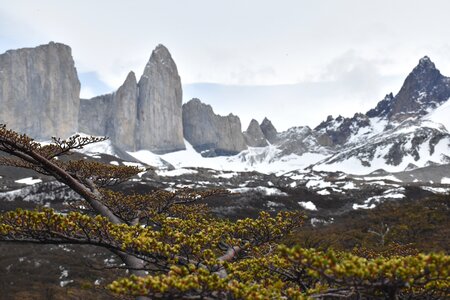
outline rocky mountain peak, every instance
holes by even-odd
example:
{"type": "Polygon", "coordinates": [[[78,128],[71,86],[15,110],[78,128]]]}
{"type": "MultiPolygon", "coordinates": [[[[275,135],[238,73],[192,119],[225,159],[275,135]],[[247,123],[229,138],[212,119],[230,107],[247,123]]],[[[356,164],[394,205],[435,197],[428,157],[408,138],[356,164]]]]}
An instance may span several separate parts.
{"type": "Polygon", "coordinates": [[[127,76],[122,86],[129,86],[133,85],[135,86],[137,85],[137,81],[135,73],[132,71],[130,71],[127,76]]]}
{"type": "Polygon", "coordinates": [[[253,119],[252,119],[248,126],[247,131],[256,129],[258,127],[260,131],[259,125],[260,126],[257,120],[253,119]]]}
{"type": "Polygon", "coordinates": [[[427,55],[419,60],[418,64],[406,78],[401,89],[395,97],[391,94],[387,95],[383,100],[379,102],[375,108],[367,112],[367,116],[372,117],[377,117],[386,118],[392,121],[401,121],[411,117],[418,117],[426,114],[430,111],[449,99],[450,95],[450,79],[442,75],[427,55]]]}
{"type": "Polygon", "coordinates": [[[268,145],[267,141],[264,135],[258,122],[254,119],[252,119],[247,129],[244,133],[245,140],[247,145],[251,147],[264,147],[268,145]]]}
{"type": "Polygon", "coordinates": [[[247,148],[241,128],[240,118],[231,114],[227,116],[221,116],[214,113],[211,106],[203,103],[198,99],[193,99],[183,105],[182,115],[184,136],[194,148],[204,156],[234,155],[247,148]]]}
{"type": "Polygon", "coordinates": [[[48,139],[52,136],[66,137],[78,130],[79,97],[80,85],[70,46],[58,43],[51,42],[34,48],[25,48],[14,50],[10,50],[0,56],[0,114],[0,123],[5,123],[10,128],[27,134],[37,139],[48,139]]]}
{"type": "Polygon", "coordinates": [[[270,120],[266,117],[261,124],[260,127],[265,137],[270,143],[274,143],[276,141],[278,133],[276,129],[270,120]]]}
{"type": "Polygon", "coordinates": [[[439,79],[443,77],[438,69],[436,69],[435,65],[428,56],[424,56],[424,57],[420,59],[418,64],[409,75],[404,82],[410,81],[414,84],[418,84],[422,88],[426,88],[426,86],[435,83],[439,79]]]}
{"type": "Polygon", "coordinates": [[[159,153],[164,153],[178,150],[185,149],[183,136],[182,115],[182,93],[181,80],[175,63],[171,55],[166,47],[162,45],[158,45],[153,51],[138,84],[137,117],[138,138],[136,142],[137,149],[147,149],[159,153]]]}
{"type": "Polygon", "coordinates": [[[163,45],[159,44],[153,51],[147,64],[145,68],[144,73],[141,79],[149,76],[152,71],[152,68],[158,67],[159,68],[164,68],[168,69],[167,72],[178,75],[178,71],[175,63],[168,49],[163,45]]]}
{"type": "Polygon", "coordinates": [[[435,65],[428,56],[425,56],[419,60],[419,63],[416,69],[420,67],[420,68],[429,69],[436,69],[435,66],[435,65]]]}
{"type": "Polygon", "coordinates": [[[376,107],[370,110],[365,114],[370,118],[375,117],[383,117],[387,116],[390,112],[390,110],[394,97],[392,93],[388,93],[380,102],[379,101],[376,107]]]}
{"type": "Polygon", "coordinates": [[[135,150],[146,149],[158,153],[163,153],[185,149],[182,125],[182,96],[181,83],[175,63],[166,47],[158,45],[152,53],[138,84],[134,71],[129,72],[122,86],[114,93],[96,97],[90,100],[82,100],[80,108],[81,112],[79,122],[81,131],[92,134],[109,136],[114,144],[125,150],[135,150]]]}

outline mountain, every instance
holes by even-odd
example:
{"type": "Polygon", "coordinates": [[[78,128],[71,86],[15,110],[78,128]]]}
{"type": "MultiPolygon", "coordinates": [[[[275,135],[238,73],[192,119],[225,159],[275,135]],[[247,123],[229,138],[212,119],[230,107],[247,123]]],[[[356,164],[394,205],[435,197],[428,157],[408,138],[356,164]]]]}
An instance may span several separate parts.
{"type": "Polygon", "coordinates": [[[450,93],[450,79],[441,74],[429,57],[425,56],[406,78],[397,95],[390,93],[373,108],[365,113],[355,113],[353,117],[329,116],[315,128],[304,126],[293,127],[283,132],[278,132],[270,120],[266,118],[259,124],[255,119],[251,121],[246,131],[242,132],[240,118],[234,115],[222,116],[215,114],[212,107],[195,98],[182,106],[181,80],[175,63],[168,49],[160,44],[153,51],[142,75],[138,81],[134,73],[130,72],[122,85],[114,93],[98,96],[91,99],[79,99],[80,86],[70,48],[64,44],[50,43],[34,48],[12,50],[0,55],[0,102],[3,108],[0,112],[0,122],[38,139],[48,139],[52,136],[66,137],[75,132],[109,136],[112,145],[125,157],[125,151],[149,150],[155,155],[180,151],[186,148],[185,140],[204,157],[227,156],[223,160],[232,167],[241,164],[240,168],[278,172],[296,168],[304,168],[360,174],[369,173],[381,169],[391,172],[396,172],[440,164],[449,163],[450,143],[448,113],[450,93]]]}
{"type": "Polygon", "coordinates": [[[182,116],[182,98],[181,81],[175,64],[167,48],[159,44],[152,53],[143,73],[138,83],[133,72],[129,73],[124,83],[116,92],[86,100],[81,100],[80,115],[80,131],[91,134],[109,136],[115,144],[125,150],[132,151],[142,149],[150,150],[156,153],[165,153],[185,149],[183,137],[182,116]]]}
{"type": "Polygon", "coordinates": [[[247,129],[243,134],[244,134],[245,141],[248,146],[253,147],[263,147],[268,146],[268,143],[259,123],[254,119],[252,119],[247,129]]]}
{"type": "MultiPolygon", "coordinates": [[[[347,118],[340,116],[336,118],[330,116],[313,129],[307,126],[293,127],[283,132],[278,132],[270,120],[264,119],[258,129],[256,120],[252,121],[244,136],[249,147],[259,146],[261,148],[249,148],[227,159],[230,168],[237,163],[243,164],[248,169],[277,172],[307,167],[320,171],[340,171],[356,174],[367,174],[381,169],[391,172],[397,172],[441,164],[450,163],[450,138],[448,130],[450,126],[448,119],[450,91],[449,78],[443,76],[428,57],[424,57],[406,78],[402,87],[397,95],[389,94],[367,113],[355,113],[353,117],[347,118]],[[270,145],[256,145],[254,137],[262,138],[259,130],[270,145]]],[[[198,151],[206,151],[200,144],[191,139],[187,138],[198,151]]],[[[185,126],[185,137],[214,126],[207,125],[200,130],[192,130],[187,135],[185,126]]],[[[208,124],[205,120],[197,122],[208,124]]],[[[219,153],[228,155],[234,153],[219,153]]],[[[209,108],[211,115],[213,108],[209,108]]]]}
{"type": "Polygon", "coordinates": [[[138,83],[138,89],[139,93],[137,105],[137,148],[140,149],[147,149],[159,153],[165,153],[185,149],[183,136],[182,113],[182,95],[181,80],[175,63],[166,47],[162,45],[158,45],[152,54],[138,83]]]}
{"type": "Polygon", "coordinates": [[[222,116],[215,114],[211,106],[203,103],[198,99],[193,99],[183,105],[183,124],[184,136],[189,143],[199,152],[204,156],[209,157],[225,155],[225,156],[234,155],[247,148],[244,135],[241,129],[241,125],[239,117],[231,114],[227,116],[222,116]]]}
{"type": "Polygon", "coordinates": [[[450,78],[443,76],[430,59],[426,56],[419,60],[419,63],[407,77],[404,82],[398,94],[394,98],[391,93],[384,100],[380,101],[376,107],[365,114],[369,117],[380,117],[399,121],[404,120],[409,117],[414,117],[426,115],[430,110],[434,109],[444,102],[448,100],[450,96],[450,78]]]}
{"type": "Polygon", "coordinates": [[[138,91],[136,78],[133,72],[130,72],[127,77],[124,83],[115,93],[98,96],[89,100],[81,100],[80,106],[79,125],[79,130],[82,132],[102,136],[108,136],[112,142],[122,149],[136,150],[136,131],[137,101],[138,91]]]}
{"type": "Polygon", "coordinates": [[[276,141],[278,132],[272,123],[268,118],[264,118],[260,126],[260,128],[263,133],[265,137],[270,143],[274,143],[276,141]]]}
{"type": "Polygon", "coordinates": [[[240,170],[255,170],[276,173],[309,167],[314,170],[331,172],[338,171],[355,174],[366,174],[383,169],[390,172],[397,172],[441,164],[450,163],[450,137],[448,131],[448,100],[450,96],[449,78],[443,76],[428,57],[424,57],[406,78],[402,87],[397,95],[389,94],[378,103],[376,107],[366,113],[355,113],[353,117],[348,118],[340,116],[336,118],[329,116],[315,128],[304,126],[293,127],[279,133],[270,120],[266,118],[260,124],[255,120],[251,121],[246,131],[242,132],[239,118],[233,115],[221,116],[215,114],[212,107],[203,103],[198,99],[193,99],[182,106],[183,135],[187,142],[208,161],[197,159],[192,160],[192,154],[183,162],[183,152],[177,153],[175,162],[167,161],[175,166],[206,166],[210,168],[225,168],[240,170]],[[228,157],[213,160],[210,157],[228,157]]]}
{"type": "Polygon", "coordinates": [[[50,42],[51,43],[33,48],[27,48],[15,50],[10,50],[0,56],[0,123],[6,124],[11,128],[29,135],[38,139],[48,139],[53,136],[67,137],[78,130],[78,114],[80,85],[72,56],[70,47],[62,44],[50,42]]]}
{"type": "Polygon", "coordinates": [[[441,105],[446,106],[450,97],[450,78],[443,76],[426,55],[406,78],[402,87],[397,95],[389,94],[372,109],[365,114],[358,113],[352,118],[339,117],[335,119],[330,116],[314,130],[328,136],[332,141],[331,145],[336,152],[326,159],[316,164],[314,168],[318,170],[339,170],[351,173],[367,173],[379,169],[387,169],[391,171],[399,171],[436,164],[443,164],[450,163],[450,136],[448,130],[444,125],[440,124],[443,119],[443,111],[436,113],[441,105]],[[435,114],[434,121],[431,115],[435,114]]]}

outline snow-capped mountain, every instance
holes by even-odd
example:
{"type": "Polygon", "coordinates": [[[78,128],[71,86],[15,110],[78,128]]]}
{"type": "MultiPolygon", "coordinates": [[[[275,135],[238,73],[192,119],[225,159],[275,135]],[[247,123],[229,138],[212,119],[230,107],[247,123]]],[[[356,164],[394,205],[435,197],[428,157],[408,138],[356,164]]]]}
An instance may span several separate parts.
{"type": "Polygon", "coordinates": [[[347,173],[358,174],[366,174],[379,169],[383,169],[392,172],[399,171],[436,164],[441,164],[450,163],[450,136],[444,126],[429,120],[413,119],[407,119],[391,129],[388,124],[382,132],[377,132],[376,128],[378,124],[374,126],[368,126],[364,128],[364,133],[351,136],[355,142],[349,141],[341,151],[337,152],[314,166],[315,170],[339,170],[347,173]]]}
{"type": "Polygon", "coordinates": [[[426,56],[420,60],[418,65],[413,70],[406,78],[403,85],[397,95],[394,98],[391,93],[373,109],[369,111],[365,114],[369,117],[382,117],[391,120],[403,120],[410,117],[416,117],[425,115],[449,99],[450,95],[450,78],[443,76],[432,61],[426,56]]]}
{"type": "Polygon", "coordinates": [[[450,117],[450,78],[443,76],[426,55],[407,77],[397,95],[389,94],[372,109],[365,113],[356,113],[352,118],[345,118],[341,116],[334,118],[330,116],[315,128],[303,127],[293,127],[284,132],[276,133],[276,137],[271,136],[271,148],[259,150],[258,159],[254,159],[246,150],[238,155],[257,169],[257,162],[274,164],[283,161],[293,161],[285,158],[295,156],[297,160],[302,160],[301,156],[315,154],[316,161],[310,160],[311,166],[314,170],[333,171],[340,171],[356,174],[367,174],[379,169],[383,169],[390,172],[397,172],[432,165],[450,163],[450,117]],[[270,156],[269,160],[264,155],[270,156]]]}
{"type": "Polygon", "coordinates": [[[260,124],[254,119],[242,138],[248,141],[258,141],[235,155],[210,157],[205,157],[204,153],[198,153],[186,137],[185,142],[186,150],[161,155],[157,155],[145,150],[134,152],[121,152],[111,144],[97,146],[97,151],[110,153],[113,148],[116,156],[129,160],[129,155],[144,163],[162,168],[173,168],[200,167],[220,170],[243,171],[257,171],[263,173],[283,174],[290,171],[308,168],[317,171],[335,172],[339,171],[351,174],[368,174],[375,171],[400,172],[430,166],[450,163],[450,98],[450,78],[443,76],[426,55],[406,78],[402,87],[396,95],[389,94],[372,109],[365,113],[356,113],[350,118],[329,116],[314,129],[307,126],[293,127],[283,132],[277,132],[274,126],[267,118],[260,124]]]}
{"type": "Polygon", "coordinates": [[[315,130],[329,137],[330,141],[329,146],[334,147],[336,152],[324,160],[315,164],[314,169],[321,170],[338,170],[350,173],[368,173],[378,169],[382,169],[393,172],[436,164],[445,164],[450,162],[450,141],[448,115],[448,106],[450,95],[450,78],[441,75],[429,58],[425,56],[407,77],[402,87],[397,95],[389,94],[373,109],[369,110],[366,114],[357,114],[352,118],[329,118],[318,126],[315,130]]]}

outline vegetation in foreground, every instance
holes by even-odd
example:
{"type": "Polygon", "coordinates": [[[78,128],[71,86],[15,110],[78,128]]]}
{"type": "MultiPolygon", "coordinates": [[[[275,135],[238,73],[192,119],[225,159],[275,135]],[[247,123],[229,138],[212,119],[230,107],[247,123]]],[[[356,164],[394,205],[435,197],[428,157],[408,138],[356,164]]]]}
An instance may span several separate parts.
{"type": "Polygon", "coordinates": [[[51,145],[41,145],[25,135],[21,135],[2,126],[0,130],[0,150],[11,155],[1,160],[1,164],[32,169],[43,174],[52,176],[72,189],[83,197],[83,201],[70,203],[71,213],[64,214],[45,208],[32,211],[18,209],[0,214],[0,241],[45,244],[65,244],[88,245],[102,247],[115,254],[132,275],[115,281],[107,286],[112,293],[126,297],[171,299],[175,298],[198,299],[272,299],[287,298],[294,299],[323,298],[440,299],[449,296],[450,281],[449,277],[450,257],[443,253],[392,253],[387,256],[369,256],[366,251],[350,253],[345,251],[325,250],[283,245],[300,228],[304,219],[302,212],[281,212],[274,216],[262,212],[257,219],[244,219],[233,222],[211,216],[204,205],[194,204],[200,199],[214,195],[225,194],[222,190],[203,191],[181,190],[176,192],[158,191],[143,195],[128,195],[112,191],[109,187],[124,181],[142,171],[135,167],[112,166],[90,161],[66,159],[70,151],[101,140],[97,138],[81,138],[76,136],[67,140],[54,139],[51,145]]]}

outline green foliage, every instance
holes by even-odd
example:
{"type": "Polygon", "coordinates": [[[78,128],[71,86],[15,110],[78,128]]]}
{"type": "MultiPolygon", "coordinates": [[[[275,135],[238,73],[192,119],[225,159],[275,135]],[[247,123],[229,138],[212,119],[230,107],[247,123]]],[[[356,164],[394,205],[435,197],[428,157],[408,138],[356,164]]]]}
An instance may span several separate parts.
{"type": "Polygon", "coordinates": [[[324,251],[294,247],[280,246],[271,253],[262,252],[248,258],[244,258],[226,264],[227,278],[221,278],[216,274],[205,269],[193,266],[179,267],[172,266],[168,274],[143,277],[134,276],[116,281],[108,286],[115,293],[127,295],[148,295],[154,298],[181,298],[196,295],[221,299],[227,295],[233,299],[305,299],[323,297],[337,297],[390,298],[394,297],[424,299],[422,298],[440,299],[449,296],[450,286],[449,272],[450,268],[450,257],[443,254],[420,254],[412,256],[368,259],[344,252],[324,251]]]}
{"type": "Polygon", "coordinates": [[[448,195],[436,195],[424,199],[395,201],[384,203],[371,210],[359,210],[340,217],[336,217],[333,223],[323,226],[307,226],[298,231],[286,243],[299,243],[305,247],[314,247],[326,249],[331,247],[335,249],[351,251],[356,248],[364,248],[379,253],[393,251],[395,247],[400,247],[411,255],[418,251],[423,252],[450,252],[450,203],[448,195]],[[381,232],[382,223],[390,228],[385,237],[385,246],[381,245],[380,237],[370,231],[381,232]]]}

